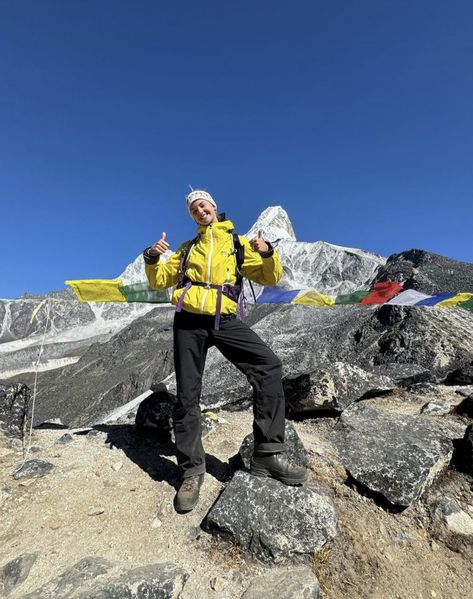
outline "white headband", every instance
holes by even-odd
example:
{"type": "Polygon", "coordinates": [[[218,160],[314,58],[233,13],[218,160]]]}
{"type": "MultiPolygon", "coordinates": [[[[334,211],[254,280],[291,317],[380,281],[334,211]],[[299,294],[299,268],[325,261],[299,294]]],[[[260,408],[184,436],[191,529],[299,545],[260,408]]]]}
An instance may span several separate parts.
{"type": "Polygon", "coordinates": [[[189,212],[192,204],[195,200],[202,199],[207,201],[210,203],[217,209],[217,204],[209,193],[205,191],[201,190],[194,190],[186,196],[186,200],[187,208],[189,212]]]}

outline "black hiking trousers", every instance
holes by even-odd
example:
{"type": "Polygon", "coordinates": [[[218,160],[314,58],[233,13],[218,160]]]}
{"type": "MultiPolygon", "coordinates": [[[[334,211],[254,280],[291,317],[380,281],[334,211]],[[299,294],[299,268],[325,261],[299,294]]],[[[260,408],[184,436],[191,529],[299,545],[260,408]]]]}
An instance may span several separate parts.
{"type": "Polygon", "coordinates": [[[205,473],[205,455],[201,438],[201,412],[199,404],[203,373],[208,349],[213,346],[217,347],[224,356],[246,375],[253,388],[253,402],[254,416],[253,429],[256,451],[260,453],[274,453],[284,451],[285,411],[285,402],[281,379],[282,369],[281,362],[268,346],[259,338],[257,334],[233,315],[222,315],[218,331],[214,329],[215,317],[182,311],[175,314],[173,329],[174,333],[174,357],[177,387],[177,403],[173,415],[176,451],[178,463],[182,470],[184,478],[205,473]]]}

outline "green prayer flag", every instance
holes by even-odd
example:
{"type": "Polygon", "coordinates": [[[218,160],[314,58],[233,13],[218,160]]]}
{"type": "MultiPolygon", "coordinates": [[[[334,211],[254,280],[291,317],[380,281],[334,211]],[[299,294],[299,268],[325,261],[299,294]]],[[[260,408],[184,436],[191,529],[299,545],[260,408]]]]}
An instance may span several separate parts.
{"type": "Polygon", "coordinates": [[[171,303],[171,292],[169,289],[161,290],[155,290],[150,287],[148,283],[137,283],[135,284],[123,286],[120,290],[123,294],[128,302],[133,303],[133,302],[152,303],[171,303]]]}
{"type": "Polygon", "coordinates": [[[358,303],[365,297],[371,293],[369,291],[359,290],[348,294],[343,294],[336,297],[335,302],[336,305],[343,304],[354,304],[358,303]]]}
{"type": "Polygon", "coordinates": [[[473,298],[466,301],[457,303],[457,307],[459,307],[469,309],[473,309],[473,298]]]}

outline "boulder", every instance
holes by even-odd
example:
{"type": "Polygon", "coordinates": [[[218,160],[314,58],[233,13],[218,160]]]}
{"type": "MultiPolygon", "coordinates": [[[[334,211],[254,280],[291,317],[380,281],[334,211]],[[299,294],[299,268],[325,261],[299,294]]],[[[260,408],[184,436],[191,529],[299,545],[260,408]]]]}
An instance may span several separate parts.
{"type": "Polygon", "coordinates": [[[320,587],[317,577],[311,569],[307,567],[299,567],[281,571],[276,571],[254,579],[241,597],[241,599],[322,599],[320,587]]]}
{"type": "Polygon", "coordinates": [[[51,471],[55,467],[52,463],[42,460],[36,459],[32,459],[27,461],[16,469],[13,474],[13,478],[16,480],[23,478],[40,478],[44,476],[51,471]]]}
{"type": "Polygon", "coordinates": [[[74,438],[70,433],[65,433],[55,441],[55,444],[64,445],[65,445],[69,444],[73,442],[74,438]]]}
{"type": "Polygon", "coordinates": [[[21,384],[0,384],[0,429],[7,436],[22,440],[24,436],[29,420],[31,407],[30,404],[30,392],[28,386],[21,384]]]}
{"type": "Polygon", "coordinates": [[[459,505],[456,501],[446,497],[440,501],[437,507],[436,514],[443,522],[449,531],[453,533],[470,537],[473,537],[473,518],[466,513],[459,505]]]}
{"type": "Polygon", "coordinates": [[[38,553],[31,553],[21,555],[3,566],[0,571],[0,594],[7,596],[24,582],[27,578],[31,569],[37,558],[38,553]]]}
{"type": "Polygon", "coordinates": [[[21,599],[68,599],[85,584],[89,581],[97,578],[103,575],[113,567],[110,561],[97,557],[85,557],[58,576],[52,579],[47,583],[38,589],[22,597],[21,599]]]}
{"type": "Polygon", "coordinates": [[[256,477],[240,470],[234,477],[206,516],[203,526],[207,531],[231,536],[243,551],[267,561],[277,562],[295,555],[310,554],[319,549],[335,536],[337,523],[334,508],[330,500],[319,489],[310,485],[302,487],[289,487],[275,480],[256,477]]]}
{"type": "Polygon", "coordinates": [[[35,591],[24,596],[20,599],[168,599],[178,599],[182,591],[188,576],[187,572],[175,564],[171,563],[161,563],[139,567],[129,570],[114,568],[112,564],[105,559],[93,557],[86,557],[70,568],[35,591]]]}
{"type": "Polygon", "coordinates": [[[74,599],[179,599],[189,575],[184,569],[173,563],[168,562],[144,566],[127,571],[105,583],[95,583],[92,588],[73,596],[74,599]]]}
{"type": "Polygon", "coordinates": [[[283,381],[285,397],[288,404],[297,412],[309,411],[319,409],[329,409],[342,411],[352,403],[366,395],[371,395],[393,390],[397,386],[389,377],[368,372],[357,366],[341,362],[335,362],[308,373],[284,377],[283,381]]]}
{"type": "Polygon", "coordinates": [[[343,464],[353,478],[372,492],[381,494],[391,504],[402,507],[408,507],[414,500],[418,499],[437,474],[448,465],[453,452],[452,441],[441,426],[422,416],[407,416],[390,414],[363,404],[354,404],[344,411],[332,433],[332,438],[340,454],[343,464]]]}

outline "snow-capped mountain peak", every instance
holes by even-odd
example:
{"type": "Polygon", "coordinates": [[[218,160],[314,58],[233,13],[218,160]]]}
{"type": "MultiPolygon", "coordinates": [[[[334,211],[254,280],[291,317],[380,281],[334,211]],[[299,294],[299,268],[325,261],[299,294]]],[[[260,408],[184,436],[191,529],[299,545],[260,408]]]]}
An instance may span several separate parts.
{"type": "Polygon", "coordinates": [[[264,238],[270,241],[283,240],[296,241],[296,237],[291,222],[287,213],[281,206],[270,206],[263,211],[249,231],[245,235],[248,239],[252,239],[256,237],[259,230],[263,231],[264,238]]]}

